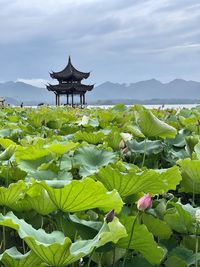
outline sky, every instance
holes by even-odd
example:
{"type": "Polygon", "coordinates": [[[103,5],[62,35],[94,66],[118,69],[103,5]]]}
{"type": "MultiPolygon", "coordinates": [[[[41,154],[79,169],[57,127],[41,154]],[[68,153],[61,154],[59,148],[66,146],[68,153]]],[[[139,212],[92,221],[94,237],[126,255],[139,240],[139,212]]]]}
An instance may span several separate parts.
{"type": "Polygon", "coordinates": [[[167,82],[177,78],[200,81],[200,0],[44,0],[0,0],[0,81],[18,80],[41,86],[43,86],[46,80],[50,81],[49,71],[61,71],[66,65],[70,54],[73,65],[81,71],[86,72],[91,71],[91,76],[85,83],[93,83],[98,84],[108,81],[119,83],[128,83],[155,78],[163,82],[167,82]]]}

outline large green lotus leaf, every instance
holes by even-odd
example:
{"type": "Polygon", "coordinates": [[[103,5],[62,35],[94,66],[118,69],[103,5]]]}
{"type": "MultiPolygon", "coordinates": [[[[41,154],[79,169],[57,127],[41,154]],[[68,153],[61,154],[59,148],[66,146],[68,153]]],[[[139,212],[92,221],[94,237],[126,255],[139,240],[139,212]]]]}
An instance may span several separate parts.
{"type": "MultiPolygon", "coordinates": [[[[102,226],[102,222],[96,221],[86,220],[78,218],[75,214],[73,215],[69,215],[68,219],[73,227],[74,227],[75,231],[77,231],[78,235],[80,235],[82,239],[90,239],[94,237],[101,228],[102,226]]],[[[66,217],[65,219],[67,219],[66,217]]]]}
{"type": "Polygon", "coordinates": [[[18,146],[17,150],[15,153],[15,157],[16,161],[18,164],[19,168],[28,173],[29,173],[38,169],[42,164],[51,162],[54,159],[52,153],[46,149],[35,146],[31,146],[23,148],[18,146]]]}
{"type": "Polygon", "coordinates": [[[195,264],[195,260],[199,261],[200,259],[200,253],[197,253],[197,255],[194,254],[192,250],[188,250],[187,248],[183,247],[176,247],[170,252],[166,262],[165,263],[166,267],[175,267],[173,266],[182,267],[187,267],[192,265],[193,266],[192,264],[195,264]]]}
{"type": "Polygon", "coordinates": [[[128,173],[123,173],[116,169],[115,169],[109,165],[104,168],[101,168],[99,172],[95,176],[95,178],[103,183],[108,190],[116,189],[122,197],[143,192],[154,194],[161,194],[171,189],[175,189],[181,180],[181,176],[178,167],[175,166],[166,170],[160,170],[160,172],[151,169],[135,173],[130,172],[128,173]]]}
{"type": "MultiPolygon", "coordinates": [[[[195,251],[196,247],[196,242],[198,241],[199,244],[200,242],[200,238],[198,234],[197,239],[194,234],[192,235],[184,235],[182,236],[181,245],[182,246],[186,247],[187,249],[195,251]]],[[[198,246],[198,251],[200,254],[200,249],[198,246]]]]}
{"type": "Polygon", "coordinates": [[[59,209],[65,212],[74,212],[91,209],[95,208],[99,208],[105,211],[109,211],[110,210],[115,209],[116,212],[120,212],[121,208],[122,208],[123,204],[122,200],[116,190],[109,192],[107,190],[102,183],[94,181],[93,179],[87,178],[83,180],[74,180],[67,185],[62,188],[53,188],[49,186],[45,183],[41,183],[47,191],[51,199],[57,207],[59,209]]]}
{"type": "Polygon", "coordinates": [[[164,219],[171,228],[171,229],[175,230],[175,231],[183,234],[194,233],[194,227],[195,219],[188,208],[183,205],[179,203],[175,203],[171,202],[172,208],[167,209],[167,210],[164,216],[164,219]]]}
{"type": "Polygon", "coordinates": [[[45,265],[41,264],[42,261],[41,260],[34,252],[30,251],[25,254],[21,254],[17,249],[16,247],[12,247],[12,248],[5,250],[3,254],[0,255],[0,259],[6,267],[41,267],[45,265]]]}
{"type": "Polygon", "coordinates": [[[22,134],[22,130],[18,128],[14,129],[15,128],[11,129],[13,128],[4,128],[6,129],[1,129],[0,132],[0,137],[12,137],[16,135],[17,137],[21,132],[22,134]]]}
{"type": "MultiPolygon", "coordinates": [[[[125,255],[126,251],[126,250],[121,248],[115,247],[111,250],[103,253],[99,253],[95,252],[92,254],[92,261],[96,262],[98,264],[100,262],[101,262],[101,266],[113,266],[113,263],[115,263],[125,255]]],[[[116,266],[115,264],[114,266],[116,266]]],[[[135,267],[135,265],[133,266],[135,267]]]]}
{"type": "Polygon", "coordinates": [[[5,206],[13,207],[12,206],[15,202],[21,198],[23,198],[24,193],[25,195],[26,188],[25,183],[22,181],[18,181],[20,182],[10,184],[8,188],[4,187],[0,187],[0,205],[2,206],[6,205],[5,206]]]}
{"type": "MultiPolygon", "coordinates": [[[[148,230],[146,226],[142,224],[139,224],[136,220],[132,237],[130,244],[130,249],[133,249],[141,253],[147,261],[148,261],[152,264],[159,264],[162,259],[164,255],[164,251],[154,240],[153,236],[148,230]]],[[[120,218],[120,222],[125,226],[128,234],[128,236],[118,241],[117,246],[121,247],[122,248],[127,248],[131,237],[131,230],[136,217],[132,216],[124,216],[120,218]]]]}
{"type": "Polygon", "coordinates": [[[129,125],[125,127],[125,131],[126,130],[131,133],[134,135],[132,136],[139,137],[143,137],[141,138],[145,137],[137,125],[129,125]]]}
{"type": "Polygon", "coordinates": [[[189,136],[185,137],[186,145],[186,149],[187,151],[190,155],[191,157],[193,152],[194,152],[194,148],[199,142],[199,136],[197,135],[193,135],[195,136],[189,136]]]}
{"type": "Polygon", "coordinates": [[[44,157],[49,155],[51,153],[46,149],[34,146],[25,147],[25,148],[17,146],[19,147],[15,153],[15,158],[17,162],[20,160],[32,161],[43,158],[44,157]]]}
{"type": "Polygon", "coordinates": [[[187,136],[187,132],[183,131],[185,130],[180,130],[182,131],[179,131],[175,138],[170,139],[166,139],[166,143],[172,146],[179,148],[184,148],[186,145],[185,137],[187,136]]]}
{"type": "Polygon", "coordinates": [[[24,210],[26,211],[28,206],[29,211],[31,209],[32,209],[36,211],[40,214],[43,215],[47,215],[52,212],[56,210],[57,208],[51,200],[47,192],[41,185],[37,184],[33,184],[26,192],[26,193],[23,199],[19,201],[14,205],[14,209],[17,210],[21,211],[24,210]]]}
{"type": "Polygon", "coordinates": [[[104,137],[105,136],[103,132],[84,132],[78,131],[74,136],[76,140],[86,141],[87,143],[92,144],[97,144],[102,142],[102,140],[104,137]]]}
{"type": "Polygon", "coordinates": [[[182,179],[181,186],[183,187],[184,191],[185,192],[189,192],[200,193],[200,160],[182,159],[184,160],[180,160],[176,163],[181,167],[182,179]]]}
{"type": "Polygon", "coordinates": [[[83,115],[82,119],[79,123],[78,125],[86,127],[92,127],[94,128],[99,126],[99,123],[98,118],[91,118],[85,115],[83,115]]]}
{"type": "MultiPolygon", "coordinates": [[[[85,254],[89,254],[91,251],[91,247],[99,247],[104,245],[109,242],[117,243],[120,239],[126,237],[127,233],[125,227],[120,223],[118,218],[115,217],[112,222],[106,223],[105,221],[104,223],[98,234],[91,240],[81,240],[74,243],[72,245],[70,250],[73,255],[79,255],[83,252],[80,252],[84,250],[85,254]]],[[[82,254],[83,258],[84,254],[82,254]]]]}
{"type": "Polygon", "coordinates": [[[34,170],[30,172],[29,172],[27,176],[27,181],[28,179],[30,180],[33,178],[40,181],[44,181],[50,186],[58,188],[62,187],[67,184],[71,181],[73,177],[71,173],[67,171],[63,170],[56,173],[54,171],[48,170],[34,170]]]}
{"type": "Polygon", "coordinates": [[[77,144],[73,142],[70,142],[66,144],[59,143],[55,144],[52,144],[48,146],[47,145],[47,149],[52,152],[57,154],[62,155],[66,153],[71,150],[75,150],[73,149],[76,148],[78,144],[77,144]]]}
{"type": "Polygon", "coordinates": [[[82,219],[81,219],[74,214],[73,215],[69,215],[70,220],[74,223],[81,225],[84,225],[82,226],[87,227],[96,231],[99,231],[102,225],[102,223],[98,221],[90,221],[82,219]]]}
{"type": "Polygon", "coordinates": [[[126,141],[128,147],[132,153],[141,154],[147,153],[146,154],[146,155],[157,154],[163,151],[164,146],[160,140],[153,141],[147,140],[148,141],[137,142],[136,140],[126,141]]]}
{"type": "Polygon", "coordinates": [[[10,145],[1,153],[0,154],[0,161],[9,160],[13,155],[16,149],[16,145],[10,145]]]}
{"type": "Polygon", "coordinates": [[[166,161],[171,163],[171,165],[176,165],[177,160],[182,159],[188,158],[190,156],[188,152],[184,149],[186,148],[169,148],[171,149],[166,149],[164,153],[164,157],[166,160],[166,161]]]}
{"type": "Polygon", "coordinates": [[[72,169],[72,159],[66,154],[62,156],[59,161],[59,167],[61,171],[63,170],[67,171],[72,169]]]}
{"type": "Polygon", "coordinates": [[[140,107],[136,107],[137,113],[137,124],[139,125],[140,129],[145,136],[148,137],[154,137],[169,138],[173,138],[176,136],[177,132],[177,130],[173,127],[162,121],[155,116],[152,112],[148,110],[143,107],[139,106],[140,107]]]}
{"type": "Polygon", "coordinates": [[[105,150],[101,150],[96,148],[97,147],[90,145],[92,146],[86,146],[78,149],[76,154],[74,157],[74,158],[76,162],[80,167],[80,171],[79,172],[82,177],[86,177],[98,171],[100,167],[108,165],[110,163],[114,162],[116,158],[116,154],[105,150]]]}
{"type": "Polygon", "coordinates": [[[164,184],[164,188],[165,192],[169,191],[170,190],[175,190],[177,185],[181,182],[182,178],[181,174],[178,167],[177,166],[173,166],[173,167],[166,169],[160,170],[161,180],[162,180],[164,184]]]}
{"type": "Polygon", "coordinates": [[[175,255],[171,255],[173,256],[168,257],[165,263],[165,266],[168,267],[175,267],[173,266],[180,267],[188,267],[188,266],[187,262],[175,255]]]}
{"type": "Polygon", "coordinates": [[[154,217],[152,215],[145,213],[142,214],[142,219],[143,223],[147,226],[148,230],[155,236],[160,238],[161,239],[169,239],[172,234],[172,231],[168,224],[166,222],[154,217]]]}
{"type": "Polygon", "coordinates": [[[197,159],[200,160],[200,141],[199,143],[195,145],[194,149],[195,153],[196,151],[197,159]]]}
{"type": "Polygon", "coordinates": [[[151,264],[146,260],[145,259],[141,254],[136,254],[138,255],[134,255],[131,259],[127,259],[125,265],[123,266],[123,261],[118,261],[115,265],[115,267],[156,267],[160,267],[160,265],[153,265],[151,264]]]}
{"type": "Polygon", "coordinates": [[[15,145],[17,144],[13,141],[9,139],[4,138],[0,138],[0,145],[5,149],[9,147],[11,145],[17,146],[15,145]]]}
{"type": "Polygon", "coordinates": [[[122,140],[122,138],[120,134],[119,129],[115,127],[113,127],[111,132],[109,133],[105,139],[106,143],[107,141],[107,146],[113,148],[114,150],[118,150],[120,149],[119,145],[121,140],[122,140]]]}
{"type": "Polygon", "coordinates": [[[22,170],[28,173],[31,173],[36,171],[42,164],[47,163],[52,160],[52,158],[49,154],[48,156],[46,156],[39,158],[35,160],[20,160],[18,163],[18,167],[22,170]]]}
{"type": "Polygon", "coordinates": [[[6,226],[15,229],[18,233],[20,237],[24,240],[32,251],[45,263],[51,266],[62,267],[68,264],[72,263],[76,261],[82,257],[91,253],[93,249],[104,245],[109,242],[117,243],[119,239],[127,236],[125,228],[119,221],[116,217],[109,223],[104,222],[104,223],[98,234],[91,240],[79,240],[72,244],[71,240],[67,237],[64,236],[62,232],[56,231],[51,233],[47,233],[42,229],[37,230],[33,228],[30,224],[26,223],[23,219],[19,219],[10,211],[6,216],[0,215],[0,225],[6,226]]]}

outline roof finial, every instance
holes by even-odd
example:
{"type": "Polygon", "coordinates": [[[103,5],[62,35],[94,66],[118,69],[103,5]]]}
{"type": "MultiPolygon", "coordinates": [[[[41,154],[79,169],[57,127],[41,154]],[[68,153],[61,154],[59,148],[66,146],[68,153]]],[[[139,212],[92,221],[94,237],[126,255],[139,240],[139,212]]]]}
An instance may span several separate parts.
{"type": "Polygon", "coordinates": [[[68,64],[69,63],[71,63],[71,58],[69,54],[68,64]]]}

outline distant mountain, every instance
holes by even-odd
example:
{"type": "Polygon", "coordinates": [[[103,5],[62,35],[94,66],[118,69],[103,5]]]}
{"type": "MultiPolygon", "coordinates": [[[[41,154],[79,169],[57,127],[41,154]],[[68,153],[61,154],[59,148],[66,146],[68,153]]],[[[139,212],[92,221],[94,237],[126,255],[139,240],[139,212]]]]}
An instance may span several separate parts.
{"type": "Polygon", "coordinates": [[[130,85],[106,82],[94,88],[92,92],[88,93],[87,100],[90,101],[100,100],[123,99],[135,99],[139,100],[162,99],[200,99],[200,82],[191,81],[187,81],[180,79],[176,79],[168,83],[161,83],[160,81],[153,79],[149,80],[133,83],[129,84],[130,85]]]}
{"type": "Polygon", "coordinates": [[[54,97],[53,93],[48,92],[47,89],[43,88],[39,88],[22,82],[18,82],[8,81],[10,82],[0,83],[0,97],[2,97],[6,98],[6,102],[8,103],[15,104],[15,105],[22,102],[25,104],[35,105],[42,102],[49,103],[53,102],[54,101],[54,97]]]}
{"type": "MultiPolygon", "coordinates": [[[[190,81],[186,81],[182,79],[176,79],[170,82],[166,83],[162,83],[155,79],[150,79],[152,80],[141,81],[127,85],[128,84],[121,84],[117,83],[107,82],[95,87],[92,91],[87,93],[86,98],[87,103],[97,103],[99,100],[99,103],[107,103],[110,101],[113,103],[119,102],[128,103],[132,100],[139,101],[154,100],[154,102],[165,102],[161,100],[167,101],[169,99],[179,103],[179,102],[183,103],[185,100],[186,104],[192,100],[200,100],[200,82],[190,81]]],[[[0,83],[0,97],[5,97],[8,103],[15,104],[19,104],[23,101],[25,105],[36,105],[42,102],[52,104],[55,100],[54,94],[46,89],[37,87],[21,82],[11,82],[0,83]]],[[[65,98],[61,98],[61,102],[65,102],[65,98]]]]}

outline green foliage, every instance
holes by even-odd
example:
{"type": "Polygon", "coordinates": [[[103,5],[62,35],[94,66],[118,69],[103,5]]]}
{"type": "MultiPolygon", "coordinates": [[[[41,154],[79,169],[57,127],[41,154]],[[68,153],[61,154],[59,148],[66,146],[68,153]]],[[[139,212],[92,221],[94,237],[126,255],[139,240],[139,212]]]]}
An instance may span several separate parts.
{"type": "MultiPolygon", "coordinates": [[[[160,262],[164,256],[164,250],[155,242],[152,234],[150,233],[145,225],[142,225],[137,222],[136,222],[132,238],[130,244],[130,248],[140,252],[151,264],[156,264],[160,262]]],[[[135,217],[131,216],[125,216],[121,218],[120,217],[120,222],[124,225],[125,225],[128,235],[127,237],[123,238],[119,241],[117,245],[122,248],[127,248],[128,246],[129,241],[131,237],[131,230],[135,217]]]]}
{"type": "Polygon", "coordinates": [[[108,211],[115,208],[116,212],[120,212],[122,207],[123,203],[117,191],[113,190],[112,192],[108,192],[104,186],[100,182],[96,182],[89,178],[79,181],[75,180],[66,185],[62,188],[53,188],[49,186],[44,183],[41,184],[47,191],[52,201],[58,208],[64,212],[74,212],[86,210],[95,208],[99,208],[105,211],[108,211]]]}
{"type": "Polygon", "coordinates": [[[167,138],[172,138],[176,136],[177,130],[173,127],[164,122],[159,119],[150,111],[141,106],[136,106],[137,116],[137,123],[143,134],[147,137],[159,137],[164,138],[169,137],[167,138]]]}
{"type": "Polygon", "coordinates": [[[102,266],[113,267],[156,267],[160,266],[173,267],[200,266],[199,246],[200,224],[199,212],[200,200],[200,155],[199,130],[200,109],[164,110],[150,110],[138,105],[129,108],[123,105],[117,105],[110,109],[74,109],[67,107],[42,107],[35,109],[5,108],[0,111],[1,122],[0,127],[0,265],[7,267],[42,267],[46,266],[65,267],[63,266],[76,267],[82,264],[92,267],[102,266]],[[137,211],[137,202],[146,192],[152,196],[152,205],[147,211],[137,211]]]}

